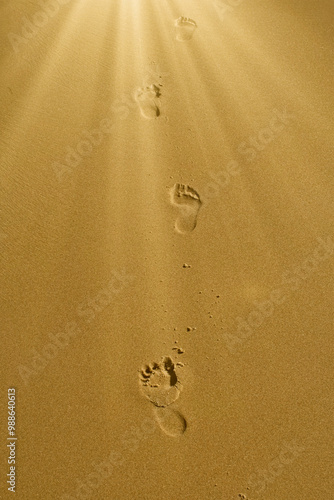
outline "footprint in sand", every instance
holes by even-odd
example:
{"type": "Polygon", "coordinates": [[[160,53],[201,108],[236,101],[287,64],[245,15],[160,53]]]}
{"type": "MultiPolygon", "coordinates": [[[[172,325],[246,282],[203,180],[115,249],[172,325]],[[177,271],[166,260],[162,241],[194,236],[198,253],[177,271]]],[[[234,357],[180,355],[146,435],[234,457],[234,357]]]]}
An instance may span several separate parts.
{"type": "Polygon", "coordinates": [[[182,389],[178,374],[176,370],[176,366],[180,366],[180,364],[175,365],[171,357],[164,356],[159,364],[155,362],[145,366],[141,369],[139,374],[141,390],[145,397],[155,406],[154,411],[154,415],[157,422],[162,431],[169,436],[176,437],[182,435],[188,426],[186,420],[180,412],[171,408],[170,405],[175,402],[178,398],[182,389]]]}
{"type": "Polygon", "coordinates": [[[159,426],[168,436],[175,437],[181,436],[185,432],[187,428],[187,422],[183,415],[178,411],[171,408],[158,408],[158,407],[154,409],[155,418],[159,426]]]}
{"type": "Polygon", "coordinates": [[[160,116],[159,100],[158,100],[161,94],[159,87],[154,84],[144,87],[138,88],[135,93],[134,97],[140,109],[142,116],[148,119],[152,119],[160,116]]]}
{"type": "Polygon", "coordinates": [[[180,233],[188,233],[194,230],[196,226],[198,213],[202,203],[199,194],[192,188],[187,185],[177,183],[169,190],[172,205],[177,206],[179,210],[179,215],[175,223],[175,229],[180,233]]]}
{"type": "Polygon", "coordinates": [[[181,17],[176,20],[174,24],[176,28],[176,39],[179,41],[186,41],[191,39],[195,30],[197,27],[197,25],[195,21],[189,18],[183,17],[181,17]]]}
{"type": "Polygon", "coordinates": [[[179,379],[175,370],[175,366],[173,361],[169,356],[164,356],[159,364],[155,362],[142,368],[140,372],[140,380],[142,393],[157,407],[166,407],[178,399],[181,389],[181,385],[179,379]]]}

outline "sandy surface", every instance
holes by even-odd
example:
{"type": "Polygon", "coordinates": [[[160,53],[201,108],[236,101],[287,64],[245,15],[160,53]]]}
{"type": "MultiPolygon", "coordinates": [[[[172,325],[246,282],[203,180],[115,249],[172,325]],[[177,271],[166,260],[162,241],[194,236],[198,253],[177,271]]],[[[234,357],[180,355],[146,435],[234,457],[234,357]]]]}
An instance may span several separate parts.
{"type": "Polygon", "coordinates": [[[332,497],[333,316],[333,173],[332,126],[333,111],[332,34],[333,2],[328,0],[200,0],[62,0],[42,8],[39,1],[1,0],[0,7],[1,210],[0,215],[1,295],[1,457],[0,498],[11,498],[8,490],[7,389],[16,389],[16,498],[22,500],[88,498],[114,500],[326,500],[332,497]]]}

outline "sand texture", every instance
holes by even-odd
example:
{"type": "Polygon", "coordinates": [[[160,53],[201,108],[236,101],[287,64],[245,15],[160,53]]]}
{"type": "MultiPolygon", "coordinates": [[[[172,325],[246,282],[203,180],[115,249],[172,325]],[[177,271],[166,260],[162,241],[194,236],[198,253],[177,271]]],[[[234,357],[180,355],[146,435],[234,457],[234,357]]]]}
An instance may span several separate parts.
{"type": "Polygon", "coordinates": [[[7,480],[15,483],[16,500],[328,500],[333,497],[333,261],[334,245],[333,222],[333,31],[334,3],[327,0],[0,0],[0,302],[1,306],[0,499],[14,498],[7,480]],[[15,388],[15,436],[8,435],[8,393],[15,388]],[[8,462],[11,452],[15,459],[15,475],[8,462]]]}

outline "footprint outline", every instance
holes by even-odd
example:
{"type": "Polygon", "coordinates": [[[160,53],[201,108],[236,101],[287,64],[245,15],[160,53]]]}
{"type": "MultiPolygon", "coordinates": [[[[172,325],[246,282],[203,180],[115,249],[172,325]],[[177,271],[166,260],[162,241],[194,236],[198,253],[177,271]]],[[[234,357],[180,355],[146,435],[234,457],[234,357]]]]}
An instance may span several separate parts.
{"type": "Polygon", "coordinates": [[[196,228],[197,224],[198,214],[202,204],[200,196],[193,188],[188,185],[177,183],[169,190],[171,204],[179,208],[179,213],[175,223],[175,230],[181,234],[190,233],[196,228]]]}
{"type": "Polygon", "coordinates": [[[171,357],[167,356],[164,356],[159,363],[155,362],[144,366],[140,371],[141,390],[145,397],[150,400],[150,402],[159,407],[164,407],[168,406],[178,399],[179,396],[182,389],[182,386],[177,373],[177,369],[171,357]]]}
{"type": "Polygon", "coordinates": [[[167,435],[171,437],[179,437],[186,431],[188,424],[185,418],[180,411],[171,407],[178,398],[182,390],[182,386],[177,368],[178,364],[174,362],[170,356],[164,356],[159,363],[155,362],[144,365],[139,371],[139,377],[142,394],[154,405],[153,412],[155,420],[162,431],[167,435]]]}
{"type": "Polygon", "coordinates": [[[142,116],[147,119],[153,119],[159,117],[161,113],[160,108],[160,104],[159,100],[161,93],[159,86],[155,84],[150,84],[137,89],[134,94],[134,98],[140,110],[142,116]]]}
{"type": "Polygon", "coordinates": [[[197,27],[197,23],[192,19],[187,17],[182,16],[175,20],[174,24],[176,31],[176,40],[180,41],[181,42],[187,41],[191,39],[197,27]]]}

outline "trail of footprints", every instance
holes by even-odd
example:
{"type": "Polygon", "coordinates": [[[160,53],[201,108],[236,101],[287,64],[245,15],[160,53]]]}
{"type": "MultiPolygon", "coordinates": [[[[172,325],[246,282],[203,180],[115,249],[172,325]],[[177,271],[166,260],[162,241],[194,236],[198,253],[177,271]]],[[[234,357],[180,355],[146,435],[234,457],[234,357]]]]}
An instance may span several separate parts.
{"type": "MultiPolygon", "coordinates": [[[[147,119],[155,119],[161,115],[160,106],[161,89],[160,91],[161,84],[152,83],[151,85],[146,85],[137,89],[134,93],[134,98],[138,106],[142,116],[147,119]]],[[[174,23],[176,40],[182,42],[188,41],[192,38],[197,26],[195,21],[186,17],[179,17],[174,23]]]]}
{"type": "MultiPolygon", "coordinates": [[[[180,411],[171,407],[178,399],[183,389],[179,374],[184,364],[174,362],[170,356],[163,356],[159,362],[153,362],[142,367],[139,371],[139,381],[142,394],[154,407],[153,412],[157,423],[162,431],[168,436],[175,437],[183,435],[187,428],[187,421],[180,411]]],[[[178,211],[175,223],[175,231],[181,234],[191,233],[196,228],[198,215],[202,202],[198,193],[188,185],[177,183],[169,189],[170,202],[178,211]]],[[[134,96],[142,116],[147,119],[154,119],[160,116],[160,102],[161,92],[159,86],[154,84],[136,89],[134,96]]],[[[176,40],[182,42],[188,41],[192,38],[197,26],[194,20],[184,17],[180,17],[174,21],[176,40]]]]}

